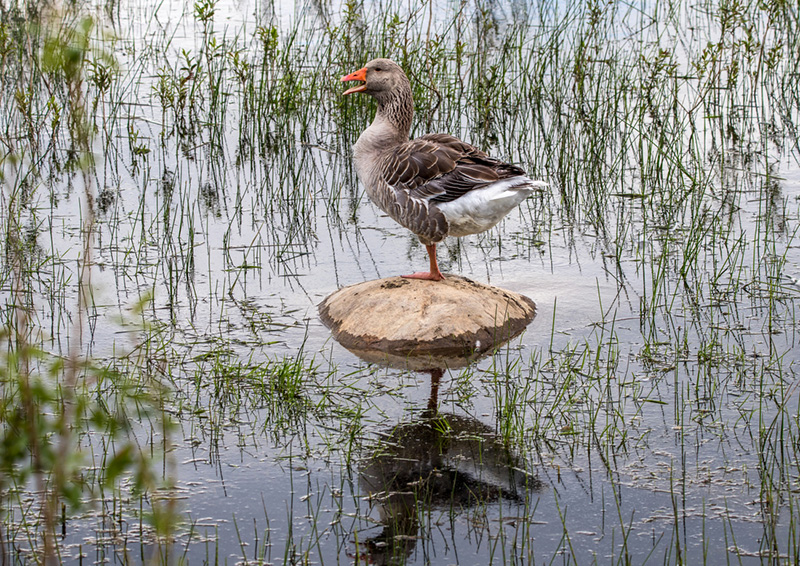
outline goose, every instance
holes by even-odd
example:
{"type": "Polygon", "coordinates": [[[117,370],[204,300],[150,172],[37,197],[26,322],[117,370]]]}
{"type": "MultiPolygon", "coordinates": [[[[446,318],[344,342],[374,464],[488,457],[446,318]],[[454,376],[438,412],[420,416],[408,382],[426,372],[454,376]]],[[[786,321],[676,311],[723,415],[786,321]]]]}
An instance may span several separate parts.
{"type": "Polygon", "coordinates": [[[353,159],[357,175],[370,199],[391,218],[415,234],[427,248],[430,270],[401,276],[405,278],[439,281],[445,279],[438,266],[436,245],[448,236],[460,237],[483,232],[490,229],[534,191],[547,188],[547,182],[530,180],[522,168],[491,157],[479,149],[448,134],[436,133],[409,140],[413,111],[413,100],[410,82],[401,67],[390,59],[380,58],[368,62],[366,66],[341,78],[341,82],[356,81],[363,83],[346,90],[342,94],[365,93],[376,99],[378,105],[374,120],[361,134],[353,148],[353,159]]]}

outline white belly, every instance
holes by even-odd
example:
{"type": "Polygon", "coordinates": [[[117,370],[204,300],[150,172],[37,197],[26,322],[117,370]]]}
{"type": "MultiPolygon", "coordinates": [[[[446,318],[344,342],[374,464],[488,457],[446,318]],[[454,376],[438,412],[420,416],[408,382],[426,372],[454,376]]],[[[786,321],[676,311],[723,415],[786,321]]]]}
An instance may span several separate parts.
{"type": "Polygon", "coordinates": [[[474,190],[453,201],[437,205],[447,219],[450,228],[447,235],[459,237],[483,232],[493,227],[506,215],[523,201],[535,190],[546,188],[547,184],[541,181],[535,181],[523,176],[519,176],[499,181],[481,189],[474,190]]]}

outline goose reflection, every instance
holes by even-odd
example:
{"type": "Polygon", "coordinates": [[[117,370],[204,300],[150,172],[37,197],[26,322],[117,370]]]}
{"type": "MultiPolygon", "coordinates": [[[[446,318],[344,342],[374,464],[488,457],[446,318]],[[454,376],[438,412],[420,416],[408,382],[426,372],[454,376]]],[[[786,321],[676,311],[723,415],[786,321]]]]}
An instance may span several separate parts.
{"type": "Polygon", "coordinates": [[[428,370],[431,376],[431,395],[426,408],[417,421],[399,424],[383,433],[370,457],[359,473],[359,485],[377,508],[382,529],[378,535],[360,542],[358,550],[361,558],[375,564],[403,564],[415,547],[420,526],[419,517],[431,510],[439,508],[458,512],[474,505],[501,500],[524,501],[526,494],[541,487],[541,481],[524,471],[525,462],[487,426],[473,417],[437,412],[438,389],[443,373],[441,369],[428,370]]]}

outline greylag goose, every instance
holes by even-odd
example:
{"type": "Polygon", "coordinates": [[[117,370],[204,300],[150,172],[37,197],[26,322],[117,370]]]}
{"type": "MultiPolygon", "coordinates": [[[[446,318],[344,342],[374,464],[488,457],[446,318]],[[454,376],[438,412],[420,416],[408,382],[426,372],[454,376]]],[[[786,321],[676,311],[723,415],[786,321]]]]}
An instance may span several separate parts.
{"type": "Polygon", "coordinates": [[[363,68],[341,78],[341,82],[358,81],[364,83],[344,91],[344,95],[361,92],[371,95],[378,101],[377,113],[372,123],[360,136],[354,146],[354,162],[357,174],[371,200],[394,220],[417,235],[429,254],[430,271],[413,273],[402,277],[437,281],[445,278],[437,265],[436,244],[448,236],[459,237],[483,232],[491,228],[535,190],[547,187],[547,183],[531,180],[520,167],[492,158],[482,151],[450,135],[444,134],[429,134],[409,141],[410,128],[413,116],[413,102],[410,82],[400,66],[388,59],[373,59],[363,68]]]}

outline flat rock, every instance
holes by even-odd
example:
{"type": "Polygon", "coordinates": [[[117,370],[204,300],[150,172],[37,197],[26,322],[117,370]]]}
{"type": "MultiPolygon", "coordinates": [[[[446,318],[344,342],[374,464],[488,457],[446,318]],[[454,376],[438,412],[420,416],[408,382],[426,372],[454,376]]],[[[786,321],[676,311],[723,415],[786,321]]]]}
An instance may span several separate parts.
{"type": "Polygon", "coordinates": [[[437,282],[394,277],[360,283],[340,289],[329,296],[319,306],[320,317],[340,344],[368,361],[421,369],[435,367],[459,367],[519,335],[533,319],[536,311],[535,303],[523,295],[478,283],[456,275],[448,275],[445,280],[437,282]]]}

